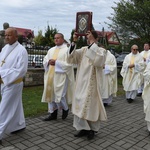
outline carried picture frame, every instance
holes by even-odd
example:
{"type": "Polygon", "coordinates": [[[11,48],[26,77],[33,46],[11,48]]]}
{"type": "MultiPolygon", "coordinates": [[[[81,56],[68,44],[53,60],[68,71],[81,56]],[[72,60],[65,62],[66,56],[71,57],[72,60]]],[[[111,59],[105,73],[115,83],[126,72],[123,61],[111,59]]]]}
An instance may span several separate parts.
{"type": "Polygon", "coordinates": [[[76,17],[76,27],[75,31],[76,31],[78,36],[86,36],[87,31],[92,30],[92,12],[87,12],[89,11],[85,12],[77,12],[76,17]]]}

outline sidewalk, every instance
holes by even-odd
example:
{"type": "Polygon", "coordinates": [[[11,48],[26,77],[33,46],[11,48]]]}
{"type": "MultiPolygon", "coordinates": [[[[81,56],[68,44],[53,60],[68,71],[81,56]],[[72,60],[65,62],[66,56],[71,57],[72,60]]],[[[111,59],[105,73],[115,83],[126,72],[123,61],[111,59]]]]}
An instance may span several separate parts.
{"type": "Polygon", "coordinates": [[[77,131],[72,127],[73,121],[73,116],[71,112],[66,120],[61,120],[61,114],[58,115],[58,119],[55,121],[51,121],[45,122],[41,120],[46,116],[40,116],[36,118],[27,118],[26,121],[27,126],[25,130],[19,133],[6,135],[6,136],[3,140],[3,145],[0,145],[0,150],[150,150],[150,136],[148,133],[145,120],[144,119],[145,116],[143,112],[143,100],[138,97],[134,102],[130,104],[126,102],[125,97],[116,97],[111,105],[106,107],[108,118],[108,122],[101,122],[101,128],[93,140],[89,141],[85,137],[81,138],[77,138],[72,135],[77,131]]]}

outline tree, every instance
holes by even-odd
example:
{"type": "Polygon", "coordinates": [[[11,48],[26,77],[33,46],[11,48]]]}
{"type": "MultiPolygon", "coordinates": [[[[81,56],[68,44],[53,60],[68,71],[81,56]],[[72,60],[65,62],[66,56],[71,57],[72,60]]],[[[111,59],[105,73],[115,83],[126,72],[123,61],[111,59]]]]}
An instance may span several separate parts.
{"type": "Polygon", "coordinates": [[[45,46],[50,46],[51,47],[55,46],[54,39],[55,34],[59,32],[58,31],[57,29],[52,27],[50,28],[48,24],[45,34],[45,39],[46,37],[47,45],[45,46]]]}
{"type": "Polygon", "coordinates": [[[42,30],[39,30],[38,33],[38,35],[34,37],[36,38],[33,39],[35,43],[35,45],[43,45],[45,43],[42,41],[45,41],[44,36],[42,34],[42,30]]]}
{"type": "Polygon", "coordinates": [[[111,15],[114,17],[109,17],[109,18],[112,22],[112,24],[108,24],[110,28],[114,29],[115,31],[116,29],[123,35],[125,35],[124,39],[125,38],[127,38],[127,40],[131,39],[130,37],[134,36],[140,38],[141,44],[142,44],[149,41],[150,33],[150,1],[148,0],[130,0],[126,1],[124,0],[119,1],[121,2],[116,3],[117,6],[111,8],[114,10],[114,14],[111,15]]]}
{"type": "Polygon", "coordinates": [[[58,31],[57,29],[52,27],[50,28],[48,24],[46,31],[45,32],[45,36],[43,36],[42,31],[43,30],[38,31],[38,35],[37,36],[36,35],[34,39],[35,45],[49,46],[52,47],[55,45],[54,40],[54,35],[59,32],[58,31]]]}

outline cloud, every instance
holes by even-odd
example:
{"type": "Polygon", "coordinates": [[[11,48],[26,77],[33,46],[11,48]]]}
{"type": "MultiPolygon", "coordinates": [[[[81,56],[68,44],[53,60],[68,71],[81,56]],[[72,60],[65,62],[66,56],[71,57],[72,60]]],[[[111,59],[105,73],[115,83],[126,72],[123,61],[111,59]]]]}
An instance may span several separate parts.
{"type": "Polygon", "coordinates": [[[1,16],[0,17],[0,21],[1,29],[3,28],[3,24],[4,22],[8,22],[11,26],[23,28],[28,28],[34,30],[36,35],[38,32],[38,30],[42,30],[44,34],[47,25],[54,27],[52,28],[56,27],[59,31],[60,32],[64,33],[65,37],[69,40],[71,32],[75,27],[76,15],[77,12],[86,11],[92,11],[93,13],[93,24],[96,30],[101,30],[103,26],[106,29],[108,29],[104,22],[109,22],[108,18],[113,11],[110,7],[115,6],[114,2],[119,2],[119,0],[112,0],[114,1],[106,0],[71,0],[45,0],[41,1],[33,0],[1,0],[0,3],[1,8],[0,11],[1,16]]]}

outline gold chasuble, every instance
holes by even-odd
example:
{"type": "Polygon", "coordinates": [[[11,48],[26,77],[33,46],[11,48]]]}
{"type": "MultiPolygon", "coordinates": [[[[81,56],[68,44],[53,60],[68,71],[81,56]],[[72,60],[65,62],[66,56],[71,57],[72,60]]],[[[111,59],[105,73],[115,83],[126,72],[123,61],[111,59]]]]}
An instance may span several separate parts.
{"type": "Polygon", "coordinates": [[[147,56],[148,53],[145,51],[143,56],[146,60],[147,56]]]}
{"type": "MultiPolygon", "coordinates": [[[[131,56],[130,65],[134,64],[135,59],[135,55],[133,55],[131,56]]],[[[133,71],[133,68],[130,68],[130,76],[129,81],[131,79],[133,71]]]]}
{"type": "MultiPolygon", "coordinates": [[[[53,82],[54,78],[55,66],[49,65],[48,78],[47,86],[46,91],[46,102],[51,102],[53,97],[54,87],[53,82]]],[[[58,56],[60,49],[55,49],[54,54],[53,53],[52,59],[55,59],[56,60],[58,56]]]]}

